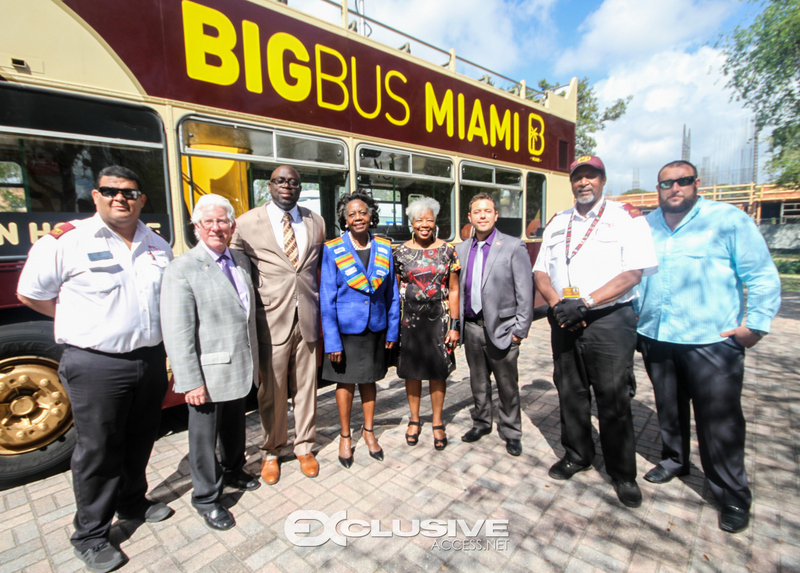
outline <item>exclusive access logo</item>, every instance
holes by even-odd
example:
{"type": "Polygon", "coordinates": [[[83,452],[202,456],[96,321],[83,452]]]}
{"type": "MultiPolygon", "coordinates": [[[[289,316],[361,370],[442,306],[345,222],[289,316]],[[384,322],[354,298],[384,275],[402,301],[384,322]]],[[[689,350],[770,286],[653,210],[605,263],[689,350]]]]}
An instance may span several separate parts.
{"type": "MultiPolygon", "coordinates": [[[[318,547],[330,541],[346,548],[348,538],[373,537],[414,537],[419,535],[435,539],[430,550],[452,550],[465,551],[500,550],[504,551],[508,549],[508,520],[480,519],[471,524],[462,519],[441,520],[437,519],[392,520],[391,527],[385,527],[379,519],[372,520],[348,519],[346,511],[341,511],[329,516],[323,512],[314,510],[298,510],[288,516],[284,525],[284,532],[287,538],[292,544],[302,547],[318,547]],[[322,525],[322,531],[312,535],[312,526],[315,522],[322,525]]],[[[319,529],[318,525],[313,529],[319,529]]]]}

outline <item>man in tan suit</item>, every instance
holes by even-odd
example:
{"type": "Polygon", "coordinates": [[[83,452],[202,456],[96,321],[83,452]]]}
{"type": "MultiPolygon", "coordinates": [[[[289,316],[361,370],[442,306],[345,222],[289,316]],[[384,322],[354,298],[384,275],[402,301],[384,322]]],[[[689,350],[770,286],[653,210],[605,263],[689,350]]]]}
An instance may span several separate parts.
{"type": "Polygon", "coordinates": [[[280,479],[279,454],[288,441],[288,397],[293,399],[295,419],[294,452],[306,477],[318,476],[319,466],[312,451],[316,436],[316,383],[317,349],[320,334],[319,293],[317,273],[321,248],[326,236],[324,219],[307,209],[297,206],[301,190],[299,173],[291,166],[281,166],[273,171],[269,186],[272,201],[265,206],[257,207],[240,216],[230,246],[246,254],[258,273],[254,281],[257,291],[257,322],[261,383],[258,393],[259,411],[264,432],[264,443],[260,446],[264,453],[261,474],[266,483],[272,485],[280,479]]]}

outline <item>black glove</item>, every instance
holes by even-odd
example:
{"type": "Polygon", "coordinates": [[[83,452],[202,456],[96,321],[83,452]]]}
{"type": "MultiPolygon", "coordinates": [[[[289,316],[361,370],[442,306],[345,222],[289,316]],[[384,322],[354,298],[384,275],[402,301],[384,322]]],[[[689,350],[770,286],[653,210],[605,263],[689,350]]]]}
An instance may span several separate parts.
{"type": "Polygon", "coordinates": [[[587,315],[588,311],[583,300],[579,298],[563,299],[554,306],[554,315],[562,327],[566,328],[570,328],[580,323],[587,315]]]}

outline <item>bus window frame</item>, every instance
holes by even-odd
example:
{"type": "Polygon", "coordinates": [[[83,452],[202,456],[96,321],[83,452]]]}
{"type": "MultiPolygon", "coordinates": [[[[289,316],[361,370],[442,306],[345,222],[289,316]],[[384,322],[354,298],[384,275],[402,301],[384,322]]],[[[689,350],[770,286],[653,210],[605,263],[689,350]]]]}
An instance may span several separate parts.
{"type": "MultiPolygon", "coordinates": [[[[319,169],[326,169],[346,173],[348,181],[350,176],[349,153],[347,142],[343,138],[321,136],[295,130],[286,129],[265,125],[234,120],[227,120],[195,113],[188,113],[178,119],[176,128],[178,172],[183,175],[183,167],[181,163],[183,156],[230,160],[248,163],[263,163],[296,167],[309,167],[319,169]],[[184,136],[184,127],[191,121],[235,129],[239,128],[270,133],[272,138],[273,156],[249,155],[203,150],[194,150],[186,146],[184,136]],[[327,143],[337,142],[343,146],[343,164],[335,164],[323,162],[317,162],[279,157],[277,153],[277,134],[284,134],[288,136],[327,143]]],[[[254,207],[255,199],[252,188],[248,190],[249,209],[254,207]]],[[[190,193],[191,203],[186,205],[190,217],[194,207],[194,193],[190,193]]],[[[192,180],[192,170],[191,161],[187,161],[186,175],[192,180]]]]}
{"type": "MultiPolygon", "coordinates": [[[[451,223],[451,232],[450,237],[443,240],[450,241],[455,240],[458,235],[458,224],[456,206],[456,186],[455,173],[456,161],[451,157],[444,155],[439,155],[407,149],[382,145],[375,145],[368,142],[362,142],[354,147],[353,163],[356,177],[356,188],[359,188],[358,181],[359,175],[363,173],[369,175],[379,175],[385,177],[395,177],[403,179],[410,179],[435,183],[449,183],[451,186],[449,211],[451,223]],[[363,148],[390,153],[395,152],[409,155],[408,171],[390,170],[385,170],[373,168],[361,168],[359,162],[360,152],[363,148]],[[443,177],[413,173],[413,160],[414,156],[427,157],[440,161],[447,161],[450,165],[450,177],[443,177]]],[[[409,206],[401,209],[401,215],[405,220],[406,216],[405,210],[409,206]]]]}
{"type": "MultiPolygon", "coordinates": [[[[528,238],[525,232],[526,210],[526,173],[523,169],[488,163],[483,163],[465,159],[459,162],[458,168],[459,178],[458,182],[459,200],[459,207],[463,203],[468,205],[469,201],[463,201],[462,191],[464,186],[486,188],[499,191],[505,190],[514,191],[519,191],[520,195],[520,219],[522,227],[518,235],[511,235],[520,238],[528,238]],[[491,169],[492,173],[492,183],[468,179],[464,179],[461,174],[465,166],[471,166],[483,169],[491,169]],[[510,185],[496,183],[497,169],[513,172],[519,172],[520,178],[519,187],[510,185]]],[[[468,219],[462,223],[457,234],[460,235],[465,225],[470,224],[468,219]]]]}

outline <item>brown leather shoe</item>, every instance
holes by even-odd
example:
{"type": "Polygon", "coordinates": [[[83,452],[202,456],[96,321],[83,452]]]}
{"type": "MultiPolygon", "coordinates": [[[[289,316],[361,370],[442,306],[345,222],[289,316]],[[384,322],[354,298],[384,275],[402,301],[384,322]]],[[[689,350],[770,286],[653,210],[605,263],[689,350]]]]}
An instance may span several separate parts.
{"type": "Polygon", "coordinates": [[[279,481],[280,475],[280,466],[277,459],[270,459],[262,461],[261,475],[262,479],[269,485],[273,485],[279,481]]]}
{"type": "Polygon", "coordinates": [[[319,472],[319,464],[315,457],[313,453],[308,453],[310,454],[296,456],[300,463],[301,471],[308,477],[312,478],[317,476],[319,472]]]}

